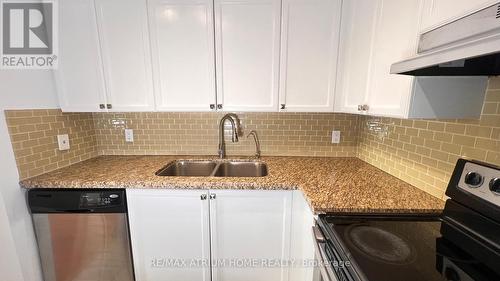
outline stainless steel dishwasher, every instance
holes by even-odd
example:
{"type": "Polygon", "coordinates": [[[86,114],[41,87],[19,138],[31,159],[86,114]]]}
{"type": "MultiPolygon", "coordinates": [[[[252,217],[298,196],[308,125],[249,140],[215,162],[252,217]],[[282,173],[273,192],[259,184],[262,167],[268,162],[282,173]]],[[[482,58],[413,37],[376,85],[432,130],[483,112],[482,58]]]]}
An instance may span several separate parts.
{"type": "Polygon", "coordinates": [[[43,272],[45,281],[133,281],[134,277],[130,246],[125,189],[115,189],[97,190],[91,189],[34,189],[28,191],[28,203],[32,214],[43,272]]]}

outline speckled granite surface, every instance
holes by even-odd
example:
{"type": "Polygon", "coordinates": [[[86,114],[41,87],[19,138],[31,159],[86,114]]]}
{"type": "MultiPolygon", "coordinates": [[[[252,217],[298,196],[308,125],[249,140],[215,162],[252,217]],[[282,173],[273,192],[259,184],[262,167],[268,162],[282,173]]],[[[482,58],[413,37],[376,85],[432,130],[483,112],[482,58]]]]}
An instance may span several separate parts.
{"type": "Polygon", "coordinates": [[[302,190],[315,213],[332,212],[384,212],[439,213],[444,206],[444,202],[392,176],[357,158],[274,157],[265,157],[261,159],[268,164],[269,176],[254,178],[188,177],[156,177],[155,172],[170,162],[177,159],[209,159],[214,157],[166,156],[101,156],[64,168],[22,181],[21,186],[25,188],[104,188],[108,187],[121,188],[209,189],[261,189],[265,190],[294,189],[302,190]]]}

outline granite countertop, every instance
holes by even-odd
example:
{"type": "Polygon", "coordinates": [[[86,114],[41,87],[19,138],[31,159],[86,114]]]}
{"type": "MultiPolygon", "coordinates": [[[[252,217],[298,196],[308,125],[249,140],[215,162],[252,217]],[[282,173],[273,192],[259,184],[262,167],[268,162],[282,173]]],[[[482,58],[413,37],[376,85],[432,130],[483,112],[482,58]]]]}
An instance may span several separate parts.
{"type": "Polygon", "coordinates": [[[214,156],[101,156],[45,174],[21,181],[21,186],[25,188],[153,188],[176,189],[249,189],[272,190],[301,190],[315,213],[333,212],[410,213],[440,213],[444,206],[444,202],[416,188],[357,158],[282,157],[265,157],[261,159],[268,164],[269,174],[265,177],[254,178],[188,177],[156,177],[155,172],[171,161],[178,159],[210,159],[214,156]]]}

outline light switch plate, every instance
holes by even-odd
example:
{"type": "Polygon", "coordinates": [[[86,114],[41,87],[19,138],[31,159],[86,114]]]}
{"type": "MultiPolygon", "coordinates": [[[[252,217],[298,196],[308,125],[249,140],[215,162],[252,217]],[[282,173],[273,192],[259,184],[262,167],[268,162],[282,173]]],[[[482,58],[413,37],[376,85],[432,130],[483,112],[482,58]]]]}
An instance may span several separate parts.
{"type": "Polygon", "coordinates": [[[126,129],[124,130],[125,132],[125,141],[128,142],[134,142],[134,138],[133,129],[126,129]]]}
{"type": "Polygon", "coordinates": [[[69,138],[68,134],[64,134],[60,135],[57,135],[58,145],[59,150],[68,150],[70,149],[69,138]]]}
{"type": "Polygon", "coordinates": [[[336,144],[340,143],[340,138],[341,132],[339,131],[333,130],[332,133],[332,143],[336,144]]]}

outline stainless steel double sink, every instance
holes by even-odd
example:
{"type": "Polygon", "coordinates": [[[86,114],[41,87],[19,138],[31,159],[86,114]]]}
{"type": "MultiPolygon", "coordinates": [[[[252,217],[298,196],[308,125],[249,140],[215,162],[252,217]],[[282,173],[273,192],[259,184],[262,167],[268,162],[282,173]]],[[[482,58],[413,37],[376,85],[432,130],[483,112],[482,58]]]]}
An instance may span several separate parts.
{"type": "Polygon", "coordinates": [[[267,164],[259,160],[248,161],[240,160],[177,160],[169,163],[163,168],[156,172],[156,176],[177,176],[200,177],[263,177],[268,175],[268,171],[267,164]]]}

